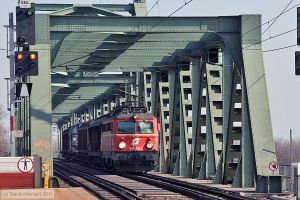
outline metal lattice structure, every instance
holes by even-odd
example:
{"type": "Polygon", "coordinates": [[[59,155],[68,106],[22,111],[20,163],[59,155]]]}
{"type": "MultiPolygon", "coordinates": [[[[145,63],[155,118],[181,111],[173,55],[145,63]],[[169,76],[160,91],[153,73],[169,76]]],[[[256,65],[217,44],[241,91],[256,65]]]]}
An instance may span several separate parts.
{"type": "Polygon", "coordinates": [[[147,9],[144,1],[137,1],[128,5],[102,5],[36,4],[36,10],[51,12],[38,14],[36,20],[37,44],[31,48],[39,50],[41,73],[38,77],[32,77],[33,87],[31,101],[31,114],[32,146],[33,152],[38,153],[51,163],[51,154],[48,150],[51,140],[49,135],[51,122],[57,123],[62,130],[74,124],[106,114],[115,106],[129,100],[142,99],[150,111],[161,120],[160,171],[177,175],[202,179],[210,179],[217,183],[230,183],[236,187],[257,187],[259,191],[279,191],[281,180],[277,173],[273,174],[268,168],[269,163],[276,160],[273,138],[261,47],[261,17],[257,15],[249,15],[218,17],[146,17],[147,9]],[[119,74],[103,74],[103,72],[123,72],[119,74]],[[120,15],[120,12],[125,12],[132,16],[120,15]],[[43,130],[43,134],[36,131],[43,130]]]}

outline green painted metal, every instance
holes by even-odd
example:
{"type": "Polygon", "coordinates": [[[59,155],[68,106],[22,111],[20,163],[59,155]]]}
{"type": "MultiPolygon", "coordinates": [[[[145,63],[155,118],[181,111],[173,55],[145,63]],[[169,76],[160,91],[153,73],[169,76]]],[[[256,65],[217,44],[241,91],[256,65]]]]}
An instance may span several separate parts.
{"type": "Polygon", "coordinates": [[[169,69],[168,74],[168,80],[169,86],[168,84],[169,108],[169,138],[170,143],[169,152],[169,171],[171,172],[176,168],[175,164],[178,159],[178,165],[180,162],[180,154],[177,152],[180,152],[180,121],[181,120],[177,118],[178,114],[180,119],[180,99],[178,96],[180,97],[179,91],[178,92],[179,87],[178,72],[176,69],[169,69]],[[179,106],[176,105],[179,104],[179,106]]]}
{"type": "MultiPolygon", "coordinates": [[[[206,98],[207,99],[206,104],[207,111],[206,118],[206,133],[207,145],[206,160],[202,162],[203,165],[205,164],[206,166],[205,177],[211,179],[213,179],[216,172],[215,156],[213,138],[212,125],[211,118],[208,93],[207,95],[206,98]]],[[[200,169],[200,173],[201,171],[203,166],[200,169]]],[[[202,171],[201,175],[203,173],[202,171]]]]}
{"type": "Polygon", "coordinates": [[[229,52],[225,50],[224,52],[223,61],[224,64],[223,67],[223,116],[224,121],[223,126],[223,150],[222,155],[223,153],[222,173],[222,183],[224,180],[224,173],[226,158],[227,143],[228,131],[231,103],[231,98],[233,85],[233,62],[231,56],[229,52]]]}
{"type": "Polygon", "coordinates": [[[50,65],[50,48],[49,44],[38,44],[31,48],[39,52],[39,76],[33,77],[32,76],[30,80],[33,84],[31,96],[30,108],[31,132],[31,155],[38,155],[42,157],[42,163],[49,163],[50,167],[50,176],[53,172],[52,159],[52,153],[48,150],[51,149],[51,138],[52,108],[51,104],[50,65]]]}
{"type": "MultiPolygon", "coordinates": [[[[187,153],[186,138],[185,127],[184,112],[184,108],[182,100],[182,98],[180,100],[180,123],[179,127],[180,133],[180,144],[179,149],[180,147],[179,168],[179,175],[181,176],[185,175],[186,171],[187,163],[187,153]]],[[[182,97],[182,96],[182,92],[180,96],[182,97]]]]}
{"type": "Polygon", "coordinates": [[[150,17],[128,17],[124,16],[120,17],[105,17],[88,16],[84,17],[78,16],[51,16],[50,27],[50,32],[134,32],[147,33],[151,32],[155,33],[157,32],[164,33],[172,32],[170,33],[179,32],[208,32],[233,33],[240,33],[240,21],[239,17],[150,17]]]}
{"type": "MultiPolygon", "coordinates": [[[[275,148],[273,138],[269,107],[264,69],[260,42],[261,40],[261,29],[259,28],[246,34],[244,34],[253,28],[251,27],[260,27],[260,16],[242,16],[242,21],[248,19],[242,23],[242,43],[243,51],[242,49],[244,64],[244,72],[246,87],[250,119],[250,123],[252,134],[256,167],[256,171],[257,175],[274,175],[272,171],[268,169],[269,162],[276,160],[276,155],[268,152],[275,152],[275,148]],[[246,46],[255,44],[250,50],[246,46]]],[[[274,173],[278,176],[278,171],[274,173]]]]}
{"type": "Polygon", "coordinates": [[[198,178],[201,170],[201,178],[206,177],[206,162],[205,157],[207,150],[207,131],[206,116],[208,112],[208,109],[206,109],[207,101],[206,94],[207,88],[206,69],[206,59],[203,55],[200,61],[194,61],[192,76],[192,102],[200,102],[197,104],[193,104],[193,114],[192,112],[193,120],[192,122],[193,126],[193,146],[192,144],[194,154],[193,159],[193,177],[198,178]]]}
{"type": "MultiPolygon", "coordinates": [[[[223,100],[222,97],[222,67],[219,65],[206,64],[206,68],[207,82],[208,100],[210,116],[210,127],[208,126],[210,137],[213,146],[214,162],[208,164],[214,169],[214,173],[216,173],[218,163],[221,158],[223,137],[223,132],[222,128],[223,122],[223,116],[222,107],[220,107],[220,103],[221,105],[223,100]]],[[[212,162],[210,161],[208,160],[208,162],[212,162]]]]}
{"type": "Polygon", "coordinates": [[[198,122],[201,117],[201,103],[200,105],[201,99],[201,69],[201,65],[200,61],[196,60],[192,60],[192,71],[191,75],[192,87],[192,102],[200,102],[198,103],[193,104],[192,115],[192,141],[191,152],[192,156],[189,160],[189,163],[191,163],[192,170],[191,174],[191,178],[192,177],[196,176],[194,175],[199,173],[200,165],[199,161],[196,157],[200,156],[199,145],[198,139],[200,134],[196,134],[202,131],[201,130],[201,126],[199,126],[198,122]],[[200,118],[199,116],[200,113],[200,118]]]}
{"type": "MultiPolygon", "coordinates": [[[[91,6],[97,8],[107,10],[111,12],[127,12],[133,14],[134,14],[134,5],[132,4],[125,5],[119,4],[91,4],[91,6]]],[[[77,4],[35,4],[36,11],[56,11],[61,10],[75,6],[77,4]]],[[[78,7],[78,4],[77,5],[78,7]]]]}
{"type": "Polygon", "coordinates": [[[69,7],[52,12],[51,15],[59,16],[70,15],[74,15],[93,16],[97,16],[101,15],[108,16],[122,16],[120,15],[102,8],[96,7],[90,4],[76,4],[71,7],[69,7]]]}
{"type": "MultiPolygon", "coordinates": [[[[212,179],[215,183],[232,182],[234,186],[247,187],[256,185],[264,191],[264,184],[278,185],[279,180],[278,176],[270,177],[271,173],[267,168],[270,161],[276,160],[275,155],[268,153],[274,149],[269,109],[260,44],[253,45],[261,40],[260,29],[260,15],[249,15],[222,17],[145,17],[146,11],[145,1],[123,6],[101,5],[37,5],[37,9],[55,11],[49,15],[42,15],[38,21],[37,40],[49,53],[49,70],[60,74],[53,74],[51,91],[52,95],[53,119],[65,128],[78,121],[83,121],[103,115],[122,102],[139,99],[134,95],[141,96],[150,111],[159,118],[162,130],[160,136],[160,171],[202,179],[212,179]],[[129,77],[121,76],[101,77],[97,73],[106,71],[125,71],[129,77]],[[128,12],[139,17],[112,16],[116,10],[128,12]],[[241,122],[242,130],[240,134],[234,133],[233,122],[241,122]],[[232,151],[233,143],[238,141],[242,142],[242,149],[236,152],[232,151]],[[229,167],[230,160],[237,158],[237,167],[233,169],[229,167]],[[222,50],[217,52],[220,62],[214,62],[213,49],[222,50]],[[235,96],[237,83],[242,85],[242,94],[235,96]],[[181,66],[192,61],[192,69],[185,71],[181,66]],[[235,113],[235,103],[241,103],[241,114],[235,113]],[[186,99],[186,91],[193,91],[190,99],[186,99]],[[190,107],[193,102],[192,117],[188,116],[190,107]],[[185,83],[187,76],[191,78],[191,83],[185,83]],[[263,182],[259,182],[259,177],[264,177],[263,182]],[[98,13],[107,17],[97,17],[98,13]],[[192,124],[192,134],[188,133],[192,124]],[[125,96],[122,90],[131,95],[125,96]],[[67,72],[64,77],[61,72],[67,72]],[[141,74],[146,70],[152,71],[141,74]]],[[[50,80],[49,74],[43,81],[50,80]]]]}
{"type": "Polygon", "coordinates": [[[243,111],[242,109],[242,114],[243,122],[242,120],[243,127],[242,134],[243,132],[242,143],[242,164],[243,162],[242,169],[242,186],[245,187],[254,187],[255,185],[256,172],[254,153],[254,148],[250,124],[250,117],[248,104],[246,92],[246,87],[245,80],[246,79],[242,78],[242,98],[243,106],[242,104],[243,111]]]}
{"type": "Polygon", "coordinates": [[[50,167],[50,176],[53,172],[52,155],[51,150],[51,127],[52,119],[51,117],[52,113],[51,94],[50,59],[50,42],[49,19],[49,15],[43,15],[36,16],[36,26],[41,28],[36,29],[36,45],[30,47],[31,50],[35,50],[39,51],[39,76],[31,77],[30,80],[33,84],[30,100],[30,124],[31,144],[30,142],[31,150],[31,155],[37,155],[41,156],[44,163],[49,163],[50,167]]]}
{"type": "Polygon", "coordinates": [[[242,106],[243,101],[242,100],[242,91],[240,87],[241,85],[241,79],[240,75],[236,69],[231,72],[232,81],[231,93],[229,97],[230,103],[228,123],[227,124],[226,144],[224,151],[225,156],[224,161],[224,170],[223,179],[224,183],[233,183],[235,180],[235,175],[238,171],[238,167],[241,166],[240,162],[242,147],[242,139],[244,133],[242,129],[242,124],[240,127],[234,126],[234,123],[243,123],[242,117],[242,113],[245,107],[242,106]]]}
{"type": "Polygon", "coordinates": [[[63,83],[72,85],[77,84],[120,84],[130,84],[135,83],[135,77],[131,77],[113,76],[106,76],[88,77],[81,77],[57,76],[53,76],[52,74],[51,79],[51,83],[63,83]]]}

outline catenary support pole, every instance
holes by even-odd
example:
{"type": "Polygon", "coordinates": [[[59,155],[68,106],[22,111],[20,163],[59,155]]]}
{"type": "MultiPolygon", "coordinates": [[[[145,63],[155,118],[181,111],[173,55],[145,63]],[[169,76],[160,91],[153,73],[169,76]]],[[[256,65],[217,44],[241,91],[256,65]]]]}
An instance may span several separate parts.
{"type": "Polygon", "coordinates": [[[10,122],[11,132],[10,151],[10,156],[15,156],[15,140],[13,132],[14,130],[14,121],[15,111],[15,107],[14,84],[14,40],[14,30],[13,13],[9,13],[9,51],[10,71],[10,122]]]}

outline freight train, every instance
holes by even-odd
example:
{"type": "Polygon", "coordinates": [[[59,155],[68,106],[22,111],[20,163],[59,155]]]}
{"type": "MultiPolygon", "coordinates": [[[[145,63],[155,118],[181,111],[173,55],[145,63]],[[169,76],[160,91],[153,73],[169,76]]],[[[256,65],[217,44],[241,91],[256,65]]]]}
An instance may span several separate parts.
{"type": "Polygon", "coordinates": [[[77,160],[113,169],[119,172],[147,172],[153,169],[158,158],[159,144],[158,136],[159,138],[160,125],[156,118],[149,114],[145,106],[118,106],[110,113],[93,120],[77,124],[63,131],[62,136],[62,156],[68,160],[77,160]]]}

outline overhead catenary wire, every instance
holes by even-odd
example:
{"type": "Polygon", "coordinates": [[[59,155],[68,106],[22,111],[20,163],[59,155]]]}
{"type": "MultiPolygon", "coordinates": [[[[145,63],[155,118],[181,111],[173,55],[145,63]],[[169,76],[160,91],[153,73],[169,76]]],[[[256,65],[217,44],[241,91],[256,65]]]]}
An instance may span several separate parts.
{"type": "Polygon", "coordinates": [[[282,33],[276,34],[278,35],[270,36],[270,37],[265,39],[258,42],[245,47],[242,49],[246,49],[250,47],[255,45],[260,44],[266,41],[279,37],[292,32],[297,30],[297,28],[292,28],[294,29],[291,29],[282,33]]]}
{"type": "Polygon", "coordinates": [[[277,17],[276,15],[276,17],[270,25],[263,31],[262,35],[266,33],[271,27],[280,17],[289,6],[294,0],[291,0],[281,12],[277,17]]]}
{"type": "MultiPolygon", "coordinates": [[[[259,44],[263,42],[267,41],[286,34],[296,30],[298,29],[296,28],[289,30],[285,32],[281,33],[266,39],[258,42],[254,44],[252,44],[243,48],[243,49],[248,48],[257,44],[259,44]]],[[[279,15],[265,23],[255,28],[250,30],[243,34],[244,35],[250,32],[250,31],[254,31],[255,29],[259,28],[265,24],[266,24],[271,21],[277,19],[282,15],[286,13],[296,7],[296,6],[300,4],[300,3],[299,3],[287,10],[286,11],[287,6],[280,14],[281,15],[279,15]]],[[[194,0],[189,0],[191,1],[185,2],[185,4],[181,6],[173,12],[167,17],[169,17],[176,13],[177,12],[185,6],[193,1],[194,0]]],[[[264,51],[262,52],[267,52],[279,50],[292,47],[297,45],[291,45],[287,47],[282,47],[274,49],[264,51]]],[[[91,55],[92,53],[89,54],[75,59],[74,59],[62,64],[61,65],[64,65],[71,62],[75,61],[84,57],[87,57],[91,55]]],[[[147,31],[151,30],[153,28],[158,25],[161,21],[160,19],[160,21],[148,29],[147,31]]],[[[53,66],[53,68],[60,66],[60,65],[56,65],[58,66],[53,66]]],[[[93,64],[97,64],[99,63],[95,63],[93,64]]],[[[156,1],[158,2],[160,0],[156,1]]],[[[288,5],[290,5],[289,3],[288,5]]]]}
{"type": "Polygon", "coordinates": [[[157,4],[158,6],[158,2],[161,0],[157,0],[149,10],[146,14],[145,16],[149,16],[148,15],[153,9],[157,4]]]}
{"type": "Polygon", "coordinates": [[[299,46],[296,44],[295,45],[291,45],[277,48],[267,50],[261,51],[264,53],[276,51],[286,49],[293,47],[299,46]]]}
{"type": "MultiPolygon", "coordinates": [[[[265,25],[271,22],[277,18],[278,16],[278,15],[273,18],[269,20],[258,26],[253,28],[254,29],[249,29],[251,30],[247,31],[241,35],[245,35],[259,28],[260,28],[265,25]]],[[[297,4],[290,8],[286,10],[282,13],[280,15],[281,17],[284,13],[285,14],[297,7],[299,4],[300,6],[300,3],[297,3],[297,4]]]]}
{"type": "MultiPolygon", "coordinates": [[[[195,0],[189,0],[188,2],[184,2],[186,3],[184,4],[178,8],[166,17],[169,18],[170,17],[182,9],[189,4],[195,0]]],[[[146,32],[148,32],[162,22],[164,19],[163,18],[161,19],[155,24],[148,29],[147,30],[146,32]]]]}
{"type": "MultiPolygon", "coordinates": [[[[168,18],[170,17],[182,9],[189,4],[195,0],[189,0],[188,2],[184,2],[186,3],[184,4],[178,8],[166,17],[168,18]]],[[[159,21],[155,24],[153,25],[144,32],[148,32],[162,22],[165,19],[159,19],[159,21]]],[[[135,32],[134,29],[139,25],[135,25],[129,32],[135,32]]],[[[135,41],[139,39],[144,36],[145,33],[143,34],[136,39],[135,41]]]]}

